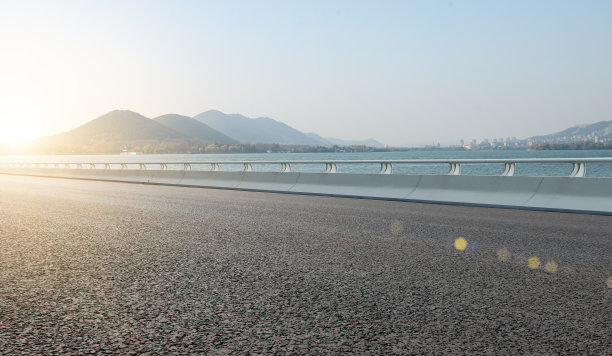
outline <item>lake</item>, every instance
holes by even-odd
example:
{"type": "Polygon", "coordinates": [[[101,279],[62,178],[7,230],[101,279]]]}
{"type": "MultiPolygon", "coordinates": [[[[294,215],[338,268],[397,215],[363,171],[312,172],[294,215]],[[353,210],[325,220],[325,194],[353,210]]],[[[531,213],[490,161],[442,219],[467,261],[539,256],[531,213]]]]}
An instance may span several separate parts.
{"type": "MultiPolygon", "coordinates": [[[[415,159],[493,159],[516,158],[591,158],[612,157],[612,150],[571,150],[549,151],[528,151],[520,150],[500,151],[416,151],[394,152],[338,153],[274,153],[252,154],[184,154],[142,155],[60,155],[34,156],[0,156],[0,163],[52,162],[56,163],[69,162],[93,163],[108,162],[178,162],[217,161],[221,162],[242,161],[275,161],[324,160],[392,160],[415,159]]],[[[516,164],[516,176],[568,176],[572,169],[572,164],[516,164]]],[[[447,164],[416,165],[412,164],[393,164],[393,172],[397,174],[446,174],[449,168],[447,164]]],[[[465,164],[461,166],[462,174],[473,175],[499,175],[503,170],[503,164],[465,164]]],[[[374,164],[364,165],[338,165],[338,173],[377,173],[380,167],[374,164]]],[[[587,164],[587,177],[612,177],[612,164],[587,164]]],[[[292,165],[291,170],[297,172],[324,172],[324,165],[292,165]]],[[[253,165],[253,171],[280,171],[280,165],[253,165]]],[[[242,170],[242,165],[221,165],[221,170],[242,170]]],[[[192,170],[209,170],[211,165],[193,165],[192,170]]],[[[183,169],[182,165],[170,165],[167,169],[183,169]]]]}

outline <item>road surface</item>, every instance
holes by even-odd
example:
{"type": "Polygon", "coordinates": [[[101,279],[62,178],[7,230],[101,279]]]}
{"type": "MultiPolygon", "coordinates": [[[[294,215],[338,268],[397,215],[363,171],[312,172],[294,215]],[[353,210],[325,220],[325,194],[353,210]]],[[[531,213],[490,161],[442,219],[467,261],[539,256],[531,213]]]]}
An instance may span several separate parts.
{"type": "Polygon", "coordinates": [[[611,354],[612,346],[612,217],[280,194],[0,175],[0,353],[7,354],[112,352],[117,353],[316,353],[528,353],[533,354],[568,353],[611,354]]]}

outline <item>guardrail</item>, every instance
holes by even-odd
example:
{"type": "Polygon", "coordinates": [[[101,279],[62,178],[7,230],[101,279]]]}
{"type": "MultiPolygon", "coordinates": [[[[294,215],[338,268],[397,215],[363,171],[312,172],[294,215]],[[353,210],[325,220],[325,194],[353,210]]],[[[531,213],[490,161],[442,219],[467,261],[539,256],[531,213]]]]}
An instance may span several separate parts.
{"type": "Polygon", "coordinates": [[[195,166],[210,166],[209,171],[221,171],[221,165],[243,165],[243,172],[252,172],[254,165],[280,165],[280,173],[291,172],[292,165],[325,165],[324,173],[339,173],[338,165],[361,164],[373,164],[380,165],[379,174],[393,174],[393,165],[408,164],[414,165],[425,164],[449,164],[447,175],[461,175],[461,165],[466,164],[505,164],[500,176],[511,176],[515,174],[517,164],[572,164],[572,170],[568,177],[584,177],[586,173],[586,163],[603,163],[612,164],[612,157],[605,158],[562,158],[528,159],[455,159],[409,160],[338,160],[284,161],[192,161],[170,162],[43,162],[21,163],[0,163],[0,168],[28,168],[66,168],[89,169],[127,169],[134,166],[143,170],[153,167],[163,170],[168,169],[168,165],[181,167],[185,170],[190,170],[195,166]]]}
{"type": "Polygon", "coordinates": [[[0,163],[0,174],[87,180],[226,189],[294,194],[303,194],[430,203],[452,204],[520,209],[612,215],[612,176],[577,179],[585,176],[587,164],[612,164],[612,158],[558,159],[490,159],[468,160],[366,160],[356,161],[325,160],[315,161],[270,161],[160,162],[118,162],[0,163]],[[513,176],[518,164],[547,164],[551,163],[572,164],[573,168],[569,176],[513,176]],[[404,174],[402,164],[447,164],[449,168],[448,174],[404,174]],[[461,174],[461,167],[470,164],[503,164],[503,171],[496,175],[483,175],[461,174]],[[338,168],[349,170],[366,169],[364,164],[375,164],[380,166],[379,174],[352,172],[348,174],[338,174],[338,168]],[[303,172],[299,166],[292,171],[299,164],[310,164],[321,165],[321,172],[303,172]],[[280,170],[266,171],[271,165],[280,165],[280,170]],[[239,171],[225,165],[241,165],[239,171]],[[346,167],[345,164],[362,164],[356,167],[346,167]],[[254,165],[265,165],[253,171],[254,165]]]}

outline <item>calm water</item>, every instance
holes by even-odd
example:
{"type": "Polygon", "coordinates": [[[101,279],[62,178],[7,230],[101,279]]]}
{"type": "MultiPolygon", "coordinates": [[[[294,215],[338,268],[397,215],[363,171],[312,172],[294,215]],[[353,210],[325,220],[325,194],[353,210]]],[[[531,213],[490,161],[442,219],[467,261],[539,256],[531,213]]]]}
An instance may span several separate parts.
{"type": "MultiPolygon", "coordinates": [[[[467,159],[522,158],[571,158],[594,157],[612,157],[612,150],[579,150],[573,151],[419,151],[397,152],[343,153],[286,153],[252,154],[205,154],[139,155],[69,155],[47,156],[0,156],[0,162],[4,163],[15,162],[84,162],[142,162],[221,161],[253,161],[257,160],[274,161],[317,160],[368,160],[435,159],[446,159],[450,158],[467,159]]],[[[517,164],[516,175],[539,176],[566,176],[572,171],[572,164],[517,164]]],[[[448,165],[403,165],[395,164],[392,171],[397,174],[445,174],[448,170],[448,165]]],[[[462,174],[481,175],[499,175],[503,170],[503,164],[489,164],[485,165],[471,164],[462,166],[462,174]]],[[[612,177],[612,164],[587,164],[587,176],[594,177],[612,177]]],[[[349,173],[357,172],[366,173],[377,173],[380,167],[376,165],[338,165],[338,171],[349,173]]],[[[292,165],[292,171],[303,172],[323,172],[325,167],[321,165],[292,165]]],[[[255,165],[252,170],[259,171],[280,171],[280,165],[255,165]]],[[[221,170],[242,170],[242,165],[221,165],[221,170]]],[[[192,170],[210,170],[210,165],[193,165],[192,170]]],[[[169,165],[167,169],[183,169],[183,165],[169,165]]]]}

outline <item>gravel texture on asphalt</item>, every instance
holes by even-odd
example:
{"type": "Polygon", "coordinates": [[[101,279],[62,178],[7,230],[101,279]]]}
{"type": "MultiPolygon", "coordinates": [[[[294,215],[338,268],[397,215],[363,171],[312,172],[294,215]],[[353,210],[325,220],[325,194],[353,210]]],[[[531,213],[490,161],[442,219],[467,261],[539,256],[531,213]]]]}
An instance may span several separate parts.
{"type": "Polygon", "coordinates": [[[10,354],[148,353],[152,354],[309,353],[490,354],[612,353],[612,217],[265,193],[0,175],[0,353],[10,354]]]}

